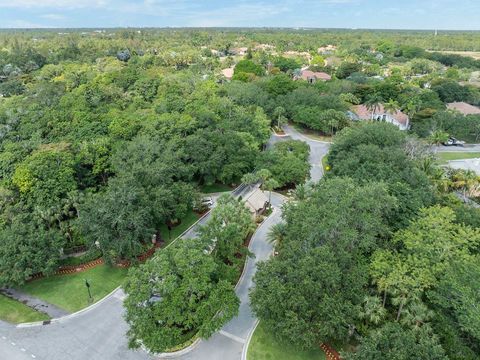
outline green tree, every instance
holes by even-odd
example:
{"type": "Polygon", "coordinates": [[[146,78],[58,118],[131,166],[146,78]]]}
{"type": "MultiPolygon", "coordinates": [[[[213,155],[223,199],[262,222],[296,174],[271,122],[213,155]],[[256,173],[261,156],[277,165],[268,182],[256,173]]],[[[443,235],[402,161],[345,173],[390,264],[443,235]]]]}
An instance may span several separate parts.
{"type": "Polygon", "coordinates": [[[111,263],[119,259],[131,259],[140,254],[145,249],[144,244],[147,244],[155,231],[154,208],[147,193],[140,187],[135,179],[122,177],[110,180],[106,190],[101,193],[90,195],[84,204],[80,207],[78,220],[80,228],[90,246],[99,246],[107,262],[111,263]]]}
{"type": "Polygon", "coordinates": [[[408,360],[418,358],[432,360],[448,360],[441,345],[439,344],[438,337],[425,328],[420,331],[415,331],[403,328],[399,325],[394,323],[388,323],[376,331],[372,332],[369,336],[363,339],[356,353],[346,354],[346,359],[351,360],[355,359],[370,360],[384,359],[387,360],[408,360]]]}
{"type": "Polygon", "coordinates": [[[12,179],[13,184],[17,187],[21,194],[33,205],[48,207],[54,205],[69,192],[75,190],[77,186],[75,179],[74,161],[67,144],[53,144],[51,145],[46,145],[35,151],[16,167],[12,179]]]}
{"type": "Polygon", "coordinates": [[[7,226],[0,230],[0,286],[10,286],[21,285],[31,276],[37,273],[42,273],[46,275],[51,275],[57,268],[61,255],[61,249],[64,244],[64,238],[57,229],[46,229],[40,224],[36,224],[32,217],[27,215],[18,215],[11,225],[7,226]]]}
{"type": "Polygon", "coordinates": [[[453,261],[441,278],[437,287],[428,294],[428,297],[436,304],[440,306],[445,314],[452,314],[455,322],[461,330],[480,342],[480,311],[476,305],[480,302],[480,295],[477,290],[477,285],[480,278],[480,268],[478,255],[466,261],[453,261]]]}
{"type": "Polygon", "coordinates": [[[282,340],[307,348],[317,346],[322,342],[349,338],[354,330],[360,325],[358,315],[363,301],[367,294],[368,280],[365,273],[365,254],[369,253],[379,245],[381,237],[389,231],[384,217],[394,205],[394,199],[387,195],[385,187],[379,184],[369,184],[359,188],[351,179],[334,178],[322,181],[314,188],[311,195],[305,199],[287,204],[284,210],[284,223],[270,235],[280,242],[278,249],[279,255],[260,265],[254,278],[255,286],[251,292],[251,301],[254,312],[268,328],[282,340]],[[318,226],[319,219],[322,219],[322,226],[318,226]]]}
{"type": "Polygon", "coordinates": [[[206,225],[200,228],[199,233],[199,238],[206,248],[218,262],[222,271],[222,276],[228,279],[234,283],[238,274],[238,265],[241,260],[237,255],[240,254],[246,257],[249,253],[247,248],[242,246],[248,234],[254,230],[254,224],[253,219],[249,211],[241,201],[234,198],[230,195],[225,194],[218,199],[216,207],[212,210],[210,219],[206,225]]]}
{"type": "Polygon", "coordinates": [[[452,261],[464,261],[471,258],[470,251],[480,245],[480,233],[478,229],[473,229],[463,225],[455,223],[455,215],[451,209],[436,206],[420,210],[419,218],[412,222],[409,227],[396,233],[393,240],[395,244],[400,244],[403,248],[398,252],[393,252],[389,250],[379,250],[373,255],[371,268],[373,278],[378,287],[379,291],[388,292],[392,297],[392,301],[397,308],[397,322],[401,319],[404,308],[410,301],[423,294],[426,290],[435,288],[452,261]]]}
{"type": "Polygon", "coordinates": [[[235,294],[233,285],[224,280],[218,280],[217,266],[213,258],[204,252],[195,239],[181,242],[163,250],[143,265],[131,269],[124,287],[127,297],[124,303],[126,310],[125,318],[130,327],[127,334],[129,339],[129,347],[138,348],[143,345],[153,352],[164,352],[187,341],[196,334],[203,338],[208,338],[238,313],[239,300],[235,294]]]}

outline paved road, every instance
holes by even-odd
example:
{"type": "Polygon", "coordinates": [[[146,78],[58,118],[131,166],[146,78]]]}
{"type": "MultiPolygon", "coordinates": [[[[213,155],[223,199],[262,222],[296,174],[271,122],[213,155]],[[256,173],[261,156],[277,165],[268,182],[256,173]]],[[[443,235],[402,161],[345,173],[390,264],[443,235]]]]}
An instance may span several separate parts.
{"type": "MultiPolygon", "coordinates": [[[[17,360],[34,359],[49,360],[145,360],[155,358],[143,351],[128,350],[126,336],[127,326],[122,316],[124,312],[122,302],[124,294],[122,290],[118,290],[114,295],[106,299],[93,309],[73,317],[67,318],[49,325],[26,328],[18,328],[0,321],[0,359],[17,360]]],[[[178,358],[191,360],[240,360],[244,344],[256,321],[251,312],[249,304],[248,291],[252,284],[252,278],[256,270],[257,262],[268,258],[272,251],[272,245],[266,241],[266,235],[271,226],[281,221],[281,208],[284,198],[273,192],[272,201],[275,211],[257,230],[250,244],[250,249],[256,256],[247,261],[245,273],[235,290],[241,301],[239,314],[208,340],[202,341],[190,352],[178,358]]],[[[328,151],[329,144],[310,139],[288,126],[284,128],[289,137],[307,142],[310,146],[311,180],[318,181],[323,175],[321,159],[328,151]]],[[[269,144],[286,139],[273,136],[269,144]]],[[[187,239],[195,235],[195,230],[186,234],[187,239]]],[[[242,189],[237,195],[245,195],[246,189],[242,189]]],[[[208,216],[203,219],[202,223],[208,221],[208,216]]]]}
{"type": "Polygon", "coordinates": [[[309,161],[311,165],[311,169],[310,174],[311,181],[317,182],[323,176],[323,172],[322,159],[328,152],[331,143],[314,140],[300,133],[295,129],[291,126],[287,125],[283,127],[285,132],[288,136],[287,138],[283,137],[274,136],[270,139],[269,146],[278,141],[283,141],[288,138],[296,140],[300,140],[306,142],[310,147],[310,156],[309,161]]]}
{"type": "Polygon", "coordinates": [[[463,146],[438,146],[434,148],[438,152],[480,152],[480,144],[467,144],[463,146]]]}
{"type": "Polygon", "coordinates": [[[123,291],[119,290],[112,296],[107,299],[92,310],[72,318],[68,318],[59,322],[48,325],[25,328],[18,328],[4,323],[0,324],[0,337],[6,337],[4,341],[0,342],[0,359],[17,360],[25,360],[27,355],[30,360],[34,358],[44,360],[103,360],[112,359],[127,360],[154,359],[142,351],[133,351],[128,349],[125,334],[127,326],[123,319],[123,291]]]}
{"type": "Polygon", "coordinates": [[[248,292],[252,284],[252,279],[256,269],[256,265],[258,261],[265,260],[271,255],[273,249],[272,245],[266,241],[267,234],[271,226],[281,221],[281,211],[280,207],[285,199],[281,196],[272,192],[272,204],[275,208],[274,212],[257,230],[250,244],[250,250],[255,254],[255,258],[248,259],[245,270],[244,276],[236,288],[236,292],[241,301],[239,315],[224,326],[221,331],[208,340],[202,340],[198,346],[191,352],[179,358],[181,359],[196,360],[240,360],[244,345],[248,336],[255,326],[256,320],[251,311],[249,301],[248,292]]]}
{"type": "MultiPolygon", "coordinates": [[[[128,349],[125,334],[127,330],[127,326],[122,316],[124,312],[122,302],[124,295],[123,290],[118,290],[110,297],[93,309],[72,318],[68,318],[48,325],[25,328],[18,328],[5,323],[0,323],[0,359],[19,360],[30,358],[49,360],[118,360],[128,360],[153,359],[154,357],[142,351],[133,351],[128,349]]],[[[280,209],[283,199],[280,195],[272,194],[272,203],[275,208],[274,212],[257,231],[252,239],[250,249],[257,257],[248,260],[246,266],[245,273],[236,289],[237,294],[241,301],[239,316],[232,320],[218,333],[208,340],[202,342],[191,352],[181,359],[240,359],[245,340],[255,324],[255,320],[249,308],[248,290],[251,286],[257,261],[267,259],[272,250],[272,245],[265,240],[269,227],[281,220],[280,209]]]]}

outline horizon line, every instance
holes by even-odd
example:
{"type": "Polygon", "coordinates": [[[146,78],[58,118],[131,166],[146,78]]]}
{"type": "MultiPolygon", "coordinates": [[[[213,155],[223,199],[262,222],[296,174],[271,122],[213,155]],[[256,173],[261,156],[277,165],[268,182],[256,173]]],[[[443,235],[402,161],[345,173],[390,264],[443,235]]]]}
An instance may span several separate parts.
{"type": "Polygon", "coordinates": [[[419,31],[426,32],[430,31],[447,32],[480,32],[480,29],[451,29],[429,28],[377,28],[357,27],[353,28],[343,27],[319,27],[297,26],[280,27],[274,26],[162,26],[106,26],[104,27],[100,26],[94,27],[90,26],[86,27],[8,27],[4,28],[0,27],[0,31],[11,30],[91,30],[114,29],[143,29],[147,30],[160,29],[204,29],[208,30],[213,29],[225,29],[238,30],[245,29],[268,30],[295,30],[299,31],[332,30],[363,31],[419,31]]]}

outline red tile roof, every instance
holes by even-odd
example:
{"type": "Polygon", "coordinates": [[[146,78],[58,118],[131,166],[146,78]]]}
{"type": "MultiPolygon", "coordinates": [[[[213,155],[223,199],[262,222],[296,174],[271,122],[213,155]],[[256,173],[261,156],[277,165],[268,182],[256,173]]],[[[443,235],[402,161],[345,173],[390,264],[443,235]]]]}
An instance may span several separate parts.
{"type": "Polygon", "coordinates": [[[447,108],[450,110],[454,110],[458,111],[463,114],[466,115],[480,114],[480,108],[477,107],[464,102],[455,102],[447,104],[447,108]]]}
{"type": "MultiPolygon", "coordinates": [[[[368,109],[365,105],[357,105],[352,107],[353,111],[358,115],[360,119],[367,120],[372,119],[372,111],[368,109]]],[[[404,126],[408,126],[409,119],[407,115],[402,112],[398,110],[396,113],[388,113],[394,119],[399,123],[404,126]]],[[[377,108],[374,114],[378,116],[379,115],[387,114],[387,112],[381,103],[377,108]]]]}
{"type": "Polygon", "coordinates": [[[308,70],[303,70],[301,75],[302,79],[307,80],[314,77],[317,79],[327,81],[327,80],[331,80],[331,76],[329,74],[322,72],[315,72],[308,70]]]}

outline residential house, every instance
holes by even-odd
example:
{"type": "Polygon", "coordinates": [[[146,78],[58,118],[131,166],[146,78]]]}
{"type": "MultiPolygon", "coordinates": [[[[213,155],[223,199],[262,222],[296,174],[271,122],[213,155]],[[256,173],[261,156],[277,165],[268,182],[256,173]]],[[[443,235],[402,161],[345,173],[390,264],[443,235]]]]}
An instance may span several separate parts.
{"type": "Polygon", "coordinates": [[[259,44],[254,47],[255,52],[256,51],[271,51],[275,49],[275,47],[274,45],[266,44],[259,44]]]}
{"type": "Polygon", "coordinates": [[[338,48],[334,45],[328,44],[330,45],[320,47],[317,49],[317,53],[321,55],[330,55],[334,53],[337,49],[338,48]]]}
{"type": "Polygon", "coordinates": [[[268,205],[268,199],[267,197],[261,189],[257,188],[248,196],[248,197],[244,199],[246,207],[247,207],[252,215],[253,216],[257,216],[263,213],[266,209],[268,205]]]}
{"type": "Polygon", "coordinates": [[[377,121],[382,121],[390,123],[397,126],[401,130],[408,130],[410,126],[409,121],[409,117],[405,114],[399,110],[393,113],[386,111],[383,105],[380,104],[373,112],[364,105],[357,105],[352,107],[352,111],[348,113],[349,117],[354,121],[368,120],[377,121]]]}
{"type": "Polygon", "coordinates": [[[308,52],[291,51],[287,51],[283,53],[283,56],[289,58],[294,58],[301,57],[305,59],[310,63],[312,59],[312,55],[308,52]]]}
{"type": "Polygon", "coordinates": [[[234,72],[234,67],[229,67],[231,68],[228,68],[221,70],[222,75],[229,81],[232,79],[234,72]]]}
{"type": "Polygon", "coordinates": [[[317,80],[326,81],[331,80],[331,76],[329,74],[322,72],[314,72],[310,70],[304,69],[303,71],[302,69],[300,76],[296,76],[295,79],[296,80],[302,79],[312,84],[316,82],[317,80]]]}
{"type": "Polygon", "coordinates": [[[246,47],[236,47],[238,48],[233,48],[229,49],[229,53],[232,55],[245,56],[247,54],[248,50],[248,48],[246,47]]]}
{"type": "Polygon", "coordinates": [[[480,108],[469,104],[465,102],[455,102],[447,104],[447,109],[459,112],[464,115],[476,115],[480,114],[480,108]]]}

